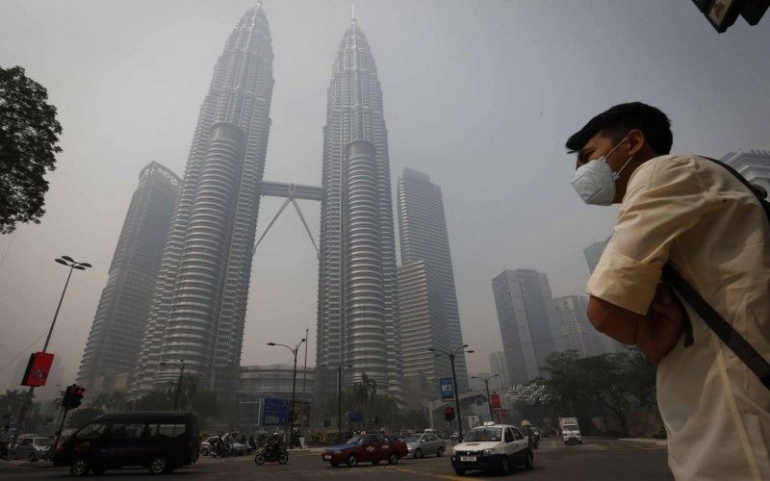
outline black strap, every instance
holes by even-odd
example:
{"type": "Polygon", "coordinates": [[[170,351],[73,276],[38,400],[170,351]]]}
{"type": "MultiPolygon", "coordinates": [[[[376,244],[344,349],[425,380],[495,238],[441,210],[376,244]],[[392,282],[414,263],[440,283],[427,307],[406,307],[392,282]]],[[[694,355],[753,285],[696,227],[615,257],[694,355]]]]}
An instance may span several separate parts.
{"type": "Polygon", "coordinates": [[[698,293],[669,263],[663,267],[663,279],[681,295],[699,315],[708,326],[733,352],[745,364],[758,376],[763,385],[770,390],[770,363],[766,360],[727,322],[722,318],[720,314],[709,305],[698,293]]]}
{"type": "MultiPolygon", "coordinates": [[[[690,305],[699,315],[707,325],[733,352],[744,364],[756,374],[764,386],[770,390],[770,364],[725,319],[703,299],[700,295],[668,262],[663,268],[662,279],[674,288],[690,305]]],[[[769,221],[770,219],[770,205],[751,183],[730,166],[714,159],[700,156],[705,159],[720,165],[738,179],[756,196],[764,210],[769,221]]],[[[687,316],[685,332],[685,346],[692,344],[692,327],[687,316]]]]}

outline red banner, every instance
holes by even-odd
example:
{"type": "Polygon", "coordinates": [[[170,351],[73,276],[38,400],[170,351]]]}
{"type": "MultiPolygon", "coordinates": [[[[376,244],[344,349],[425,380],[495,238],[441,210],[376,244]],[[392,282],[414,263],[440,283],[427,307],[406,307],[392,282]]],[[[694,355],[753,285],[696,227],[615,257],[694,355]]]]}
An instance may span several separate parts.
{"type": "Polygon", "coordinates": [[[45,386],[54,358],[54,353],[36,352],[31,355],[21,384],[24,386],[31,386],[38,387],[45,386]]]}
{"type": "Polygon", "coordinates": [[[501,407],[500,396],[497,394],[492,394],[490,397],[491,407],[494,409],[500,409],[501,407]]]}

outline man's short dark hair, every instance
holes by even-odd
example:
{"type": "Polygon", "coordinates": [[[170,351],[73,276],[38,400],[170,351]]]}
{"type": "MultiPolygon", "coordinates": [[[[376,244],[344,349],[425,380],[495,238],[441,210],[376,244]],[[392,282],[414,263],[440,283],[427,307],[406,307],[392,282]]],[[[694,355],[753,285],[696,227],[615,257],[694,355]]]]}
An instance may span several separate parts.
{"type": "Polygon", "coordinates": [[[637,129],[643,133],[650,147],[659,155],[665,155],[670,152],[673,139],[670,120],[663,112],[656,108],[640,102],[634,102],[616,105],[591,119],[582,129],[571,136],[566,142],[566,146],[570,153],[578,151],[592,138],[600,132],[616,142],[620,141],[630,130],[637,129]]]}

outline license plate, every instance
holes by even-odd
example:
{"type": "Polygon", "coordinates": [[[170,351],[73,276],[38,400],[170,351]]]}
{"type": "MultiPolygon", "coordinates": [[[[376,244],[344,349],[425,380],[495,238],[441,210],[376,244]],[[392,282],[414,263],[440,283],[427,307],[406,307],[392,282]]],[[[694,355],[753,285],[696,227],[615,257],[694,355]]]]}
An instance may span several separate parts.
{"type": "Polygon", "coordinates": [[[476,456],[461,456],[460,459],[461,462],[476,462],[477,460],[476,456]]]}
{"type": "Polygon", "coordinates": [[[330,455],[324,455],[324,459],[331,459],[332,456],[330,455]]]}

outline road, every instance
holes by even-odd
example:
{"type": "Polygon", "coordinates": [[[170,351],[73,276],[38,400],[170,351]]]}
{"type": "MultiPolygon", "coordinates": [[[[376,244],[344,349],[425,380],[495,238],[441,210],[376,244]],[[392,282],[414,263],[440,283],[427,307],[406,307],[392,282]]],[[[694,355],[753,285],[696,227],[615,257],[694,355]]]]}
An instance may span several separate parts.
{"type": "MultiPolygon", "coordinates": [[[[363,479],[367,481],[412,480],[438,480],[491,479],[500,477],[471,472],[462,477],[456,476],[447,457],[440,458],[432,457],[418,460],[404,459],[396,465],[380,465],[362,464],[354,468],[341,467],[333,468],[321,460],[319,452],[291,452],[289,463],[285,466],[269,463],[257,467],[250,456],[220,459],[203,458],[193,466],[178,470],[162,479],[185,481],[260,478],[274,480],[330,480],[363,479]]],[[[666,448],[658,443],[586,438],[583,445],[564,446],[558,439],[544,439],[535,455],[535,466],[533,470],[517,469],[510,475],[512,479],[537,480],[599,481],[603,480],[646,481],[652,479],[664,481],[673,479],[666,465],[666,448]]],[[[0,463],[0,480],[70,479],[67,468],[48,468],[42,462],[28,463],[19,461],[0,463]]],[[[89,476],[88,479],[152,479],[145,469],[122,469],[108,472],[101,476],[89,476]]]]}

